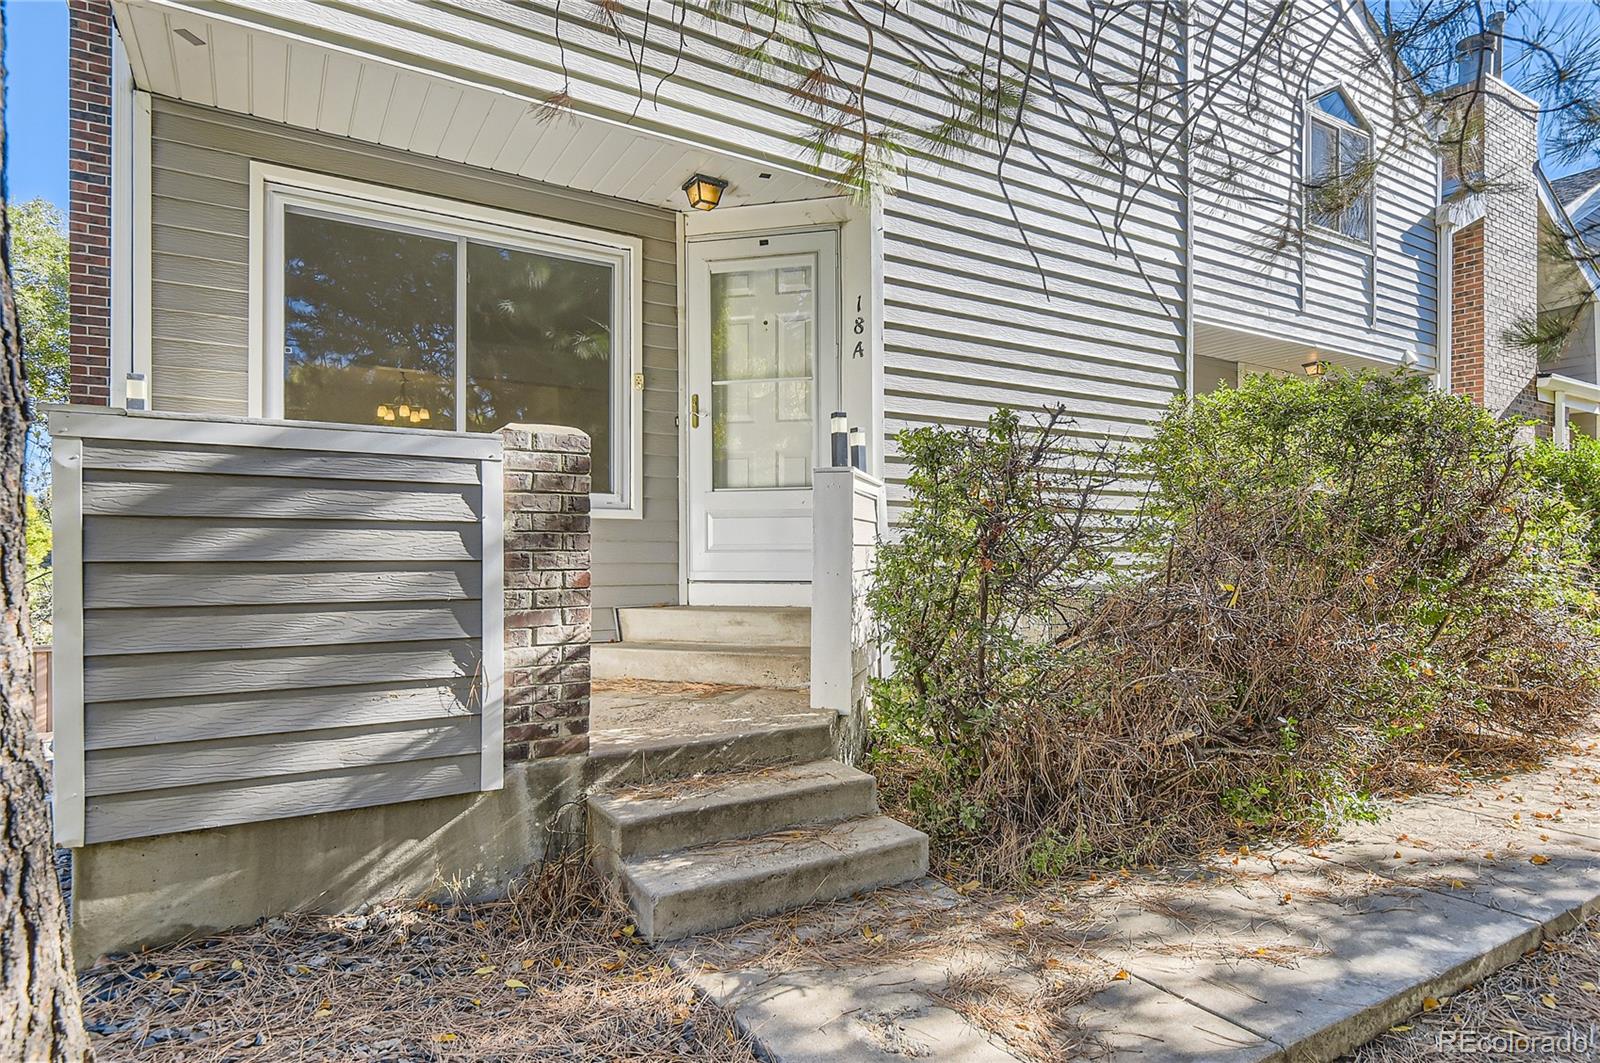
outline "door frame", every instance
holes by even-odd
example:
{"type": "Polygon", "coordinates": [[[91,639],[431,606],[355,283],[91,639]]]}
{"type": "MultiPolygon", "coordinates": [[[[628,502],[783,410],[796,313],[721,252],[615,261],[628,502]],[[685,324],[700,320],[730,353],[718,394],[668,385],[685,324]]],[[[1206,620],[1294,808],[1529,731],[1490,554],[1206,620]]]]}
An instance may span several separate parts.
{"type": "MultiPolygon", "coordinates": [[[[825,462],[828,415],[837,407],[844,390],[844,249],[841,237],[842,222],[806,219],[808,223],[761,228],[710,227],[703,234],[687,235],[689,223],[708,219],[679,215],[679,310],[680,354],[678,391],[680,539],[680,602],[698,605],[810,606],[810,579],[790,581],[695,579],[692,572],[695,505],[698,488],[693,461],[689,401],[695,327],[691,317],[706,311],[692,296],[691,262],[694,246],[721,243],[733,244],[796,236],[831,237],[833,276],[826,295],[832,302],[831,353],[821,353],[814,369],[815,402],[813,431],[814,463],[825,462]]],[[[782,257],[783,249],[773,249],[772,257],[782,257]]],[[[743,208],[752,212],[764,208],[743,208]]]]}

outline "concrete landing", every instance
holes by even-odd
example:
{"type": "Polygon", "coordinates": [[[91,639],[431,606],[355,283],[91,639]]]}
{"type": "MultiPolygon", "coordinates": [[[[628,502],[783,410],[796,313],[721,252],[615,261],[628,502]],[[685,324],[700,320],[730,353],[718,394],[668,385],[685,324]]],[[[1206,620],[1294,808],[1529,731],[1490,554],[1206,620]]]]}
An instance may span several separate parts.
{"type": "Polygon", "coordinates": [[[701,683],[658,683],[633,680],[595,681],[591,705],[590,763],[599,786],[640,783],[707,772],[733,771],[762,765],[799,763],[831,757],[834,713],[811,709],[807,691],[765,689],[701,683]]]}
{"type": "Polygon", "coordinates": [[[776,1061],[1000,1060],[1075,1057],[1152,1060],[1334,1060],[1421,1009],[1424,998],[1445,998],[1570,927],[1600,906],[1600,760],[1585,754],[1533,774],[1391,805],[1380,822],[1354,826],[1328,845],[1221,853],[1196,866],[1159,873],[1109,874],[1025,896],[961,895],[932,880],[678,944],[671,957],[706,993],[730,1007],[776,1061]]]}

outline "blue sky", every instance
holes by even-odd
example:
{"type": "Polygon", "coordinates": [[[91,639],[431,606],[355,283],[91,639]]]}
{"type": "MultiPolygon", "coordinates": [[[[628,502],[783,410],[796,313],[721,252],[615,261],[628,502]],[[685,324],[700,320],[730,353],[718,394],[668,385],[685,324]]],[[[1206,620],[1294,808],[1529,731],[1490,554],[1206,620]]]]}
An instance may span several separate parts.
{"type": "Polygon", "coordinates": [[[67,166],[67,63],[68,17],[64,0],[6,0],[7,40],[5,63],[8,74],[7,118],[9,197],[15,202],[43,196],[65,209],[68,195],[67,166]]]}
{"type": "MultiPolygon", "coordinates": [[[[66,168],[67,139],[66,92],[68,21],[65,0],[0,0],[7,5],[8,33],[5,61],[8,72],[7,126],[9,145],[9,196],[18,202],[40,195],[66,208],[68,190],[66,168]]],[[[1535,0],[1522,6],[1528,15],[1577,22],[1600,19],[1600,10],[1589,0],[1535,0]]],[[[1568,163],[1546,160],[1546,170],[1554,177],[1596,164],[1600,159],[1590,158],[1568,163]]]]}

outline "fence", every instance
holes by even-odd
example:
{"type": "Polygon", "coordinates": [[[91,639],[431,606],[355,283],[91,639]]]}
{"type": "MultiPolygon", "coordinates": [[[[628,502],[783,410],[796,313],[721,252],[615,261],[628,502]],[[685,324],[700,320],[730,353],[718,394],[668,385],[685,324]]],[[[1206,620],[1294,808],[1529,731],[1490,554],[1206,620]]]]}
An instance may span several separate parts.
{"type": "Polygon", "coordinates": [[[61,844],[76,845],[499,788],[503,771],[502,445],[499,437],[66,408],[50,414],[54,440],[56,829],[61,844]]]}
{"type": "Polygon", "coordinates": [[[52,648],[48,646],[37,646],[33,651],[33,666],[35,685],[35,731],[40,734],[47,734],[53,731],[52,688],[52,648]]]}
{"type": "Polygon", "coordinates": [[[887,520],[886,490],[883,481],[849,466],[815,469],[813,493],[813,559],[811,659],[811,700],[813,707],[834,710],[841,715],[841,754],[849,761],[859,752],[868,706],[868,679],[879,668],[879,657],[866,597],[877,547],[884,534],[887,520]]]}

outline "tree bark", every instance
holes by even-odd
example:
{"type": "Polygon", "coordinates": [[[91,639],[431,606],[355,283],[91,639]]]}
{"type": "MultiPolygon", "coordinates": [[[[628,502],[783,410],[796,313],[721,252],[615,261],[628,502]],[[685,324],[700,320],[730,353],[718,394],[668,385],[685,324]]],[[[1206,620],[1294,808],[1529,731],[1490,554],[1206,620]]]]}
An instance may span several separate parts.
{"type": "MultiPolygon", "coordinates": [[[[48,800],[48,776],[40,741],[34,730],[34,682],[25,595],[24,456],[29,414],[27,388],[11,273],[9,203],[0,200],[0,399],[0,699],[4,699],[0,719],[0,974],[0,1059],[26,1061],[82,1061],[91,1056],[71,959],[65,906],[55,868],[48,800]]],[[[4,97],[0,94],[0,160],[5,156],[4,97]]],[[[0,52],[5,41],[5,9],[0,5],[0,52]]],[[[0,169],[0,189],[4,189],[4,171],[0,169]]]]}

